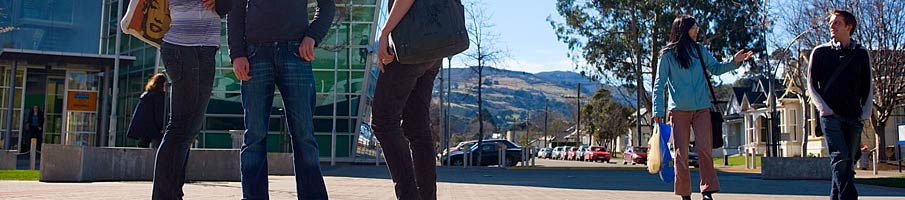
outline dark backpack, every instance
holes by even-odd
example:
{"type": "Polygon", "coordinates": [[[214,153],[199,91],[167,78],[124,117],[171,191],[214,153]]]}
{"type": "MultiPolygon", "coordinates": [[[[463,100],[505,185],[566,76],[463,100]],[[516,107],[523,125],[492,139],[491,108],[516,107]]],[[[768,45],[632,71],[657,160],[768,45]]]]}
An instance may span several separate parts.
{"type": "Polygon", "coordinates": [[[464,7],[459,0],[417,0],[392,32],[390,36],[394,46],[396,59],[402,64],[418,64],[432,61],[460,53],[468,49],[469,45],[468,33],[465,26],[464,7]]]}

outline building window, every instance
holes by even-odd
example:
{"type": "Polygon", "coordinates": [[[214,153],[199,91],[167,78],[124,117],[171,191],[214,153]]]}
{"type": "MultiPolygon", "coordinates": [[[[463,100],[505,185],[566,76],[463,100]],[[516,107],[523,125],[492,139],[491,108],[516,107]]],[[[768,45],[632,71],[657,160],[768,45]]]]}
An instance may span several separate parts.
{"type": "Polygon", "coordinates": [[[73,8],[73,0],[27,0],[22,2],[22,14],[24,19],[49,20],[59,22],[72,22],[74,6],[73,8]]]}

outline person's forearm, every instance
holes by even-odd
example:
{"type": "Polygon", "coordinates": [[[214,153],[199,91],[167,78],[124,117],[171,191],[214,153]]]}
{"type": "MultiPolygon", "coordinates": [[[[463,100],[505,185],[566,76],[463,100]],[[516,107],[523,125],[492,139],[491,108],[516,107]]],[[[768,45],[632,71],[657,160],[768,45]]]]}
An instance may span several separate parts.
{"type": "Polygon", "coordinates": [[[396,0],[392,6],[391,4],[391,9],[387,19],[387,21],[382,31],[382,35],[389,35],[395,28],[411,7],[415,0],[396,0]]]}

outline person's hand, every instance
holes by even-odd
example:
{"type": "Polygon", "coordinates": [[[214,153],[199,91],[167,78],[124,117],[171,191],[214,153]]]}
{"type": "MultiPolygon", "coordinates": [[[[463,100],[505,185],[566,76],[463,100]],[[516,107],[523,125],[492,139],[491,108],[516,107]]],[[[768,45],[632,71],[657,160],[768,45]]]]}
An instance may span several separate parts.
{"type": "Polygon", "coordinates": [[[740,64],[741,62],[749,59],[753,54],[753,52],[749,51],[746,53],[744,49],[741,49],[734,55],[733,60],[736,64],[740,64]]]}
{"type": "Polygon", "coordinates": [[[215,11],[215,0],[202,0],[203,6],[207,9],[213,11],[215,11]]]}
{"type": "Polygon", "coordinates": [[[314,50],[315,44],[316,43],[313,38],[307,36],[306,35],[300,45],[298,50],[301,57],[303,59],[310,62],[314,60],[315,58],[315,54],[314,50]]]}
{"type": "Polygon", "coordinates": [[[664,117],[659,116],[655,116],[652,118],[652,122],[659,123],[661,123],[662,122],[662,118],[664,117]]]}
{"type": "Polygon", "coordinates": [[[249,71],[249,63],[247,57],[238,57],[233,60],[233,67],[234,73],[239,80],[242,81],[246,81],[250,80],[249,71]]]}
{"type": "Polygon", "coordinates": [[[390,53],[389,50],[389,45],[388,34],[382,34],[379,39],[378,42],[378,56],[379,60],[378,61],[381,72],[384,72],[384,66],[394,61],[395,60],[395,56],[390,53]]]}

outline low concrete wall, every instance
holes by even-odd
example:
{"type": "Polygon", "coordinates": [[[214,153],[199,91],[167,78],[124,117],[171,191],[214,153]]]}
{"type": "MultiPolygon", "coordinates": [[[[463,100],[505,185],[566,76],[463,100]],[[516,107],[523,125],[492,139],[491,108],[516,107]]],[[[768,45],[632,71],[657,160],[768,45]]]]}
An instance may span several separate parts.
{"type": "Polygon", "coordinates": [[[15,170],[17,166],[17,151],[7,151],[3,150],[5,151],[0,151],[0,170],[15,170]]]}
{"type": "MultiPolygon", "coordinates": [[[[43,147],[43,151],[40,180],[47,182],[72,182],[136,180],[145,181],[152,180],[153,176],[156,151],[151,149],[143,148],[104,148],[80,146],[47,144],[43,147]]],[[[238,149],[191,149],[186,171],[186,179],[196,181],[240,181],[240,162],[238,149]]],[[[268,169],[270,175],[293,175],[292,157],[290,153],[268,153],[268,169]]]]}
{"type": "Polygon", "coordinates": [[[830,158],[826,157],[809,158],[793,157],[784,158],[770,157],[762,157],[762,179],[785,180],[831,180],[832,173],[830,165],[830,158]]]}

